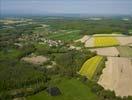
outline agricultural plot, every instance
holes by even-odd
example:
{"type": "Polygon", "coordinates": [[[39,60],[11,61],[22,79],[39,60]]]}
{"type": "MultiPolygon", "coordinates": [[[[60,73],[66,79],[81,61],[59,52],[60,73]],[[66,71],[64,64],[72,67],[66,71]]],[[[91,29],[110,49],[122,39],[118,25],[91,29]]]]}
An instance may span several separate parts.
{"type": "Polygon", "coordinates": [[[79,70],[79,74],[85,76],[90,79],[92,79],[96,71],[97,67],[99,67],[100,64],[103,59],[103,57],[101,56],[94,56],[96,57],[92,57],[92,58],[87,60],[83,65],[80,71],[79,70]]]}
{"type": "Polygon", "coordinates": [[[118,49],[117,51],[116,47],[108,47],[104,48],[99,48],[91,49],[89,50],[93,52],[94,50],[98,55],[107,56],[118,56],[119,54],[118,49]]]}
{"type": "Polygon", "coordinates": [[[121,45],[127,45],[132,43],[132,36],[125,36],[123,37],[116,37],[120,44],[121,45]]]}
{"type": "Polygon", "coordinates": [[[114,37],[94,37],[94,45],[95,47],[99,47],[112,46],[119,45],[119,44],[118,40],[114,37]]]}
{"type": "Polygon", "coordinates": [[[129,96],[130,94],[132,97],[132,77],[131,79],[132,75],[132,60],[131,58],[115,57],[108,57],[108,61],[106,63],[106,68],[103,69],[103,73],[100,77],[100,80],[99,78],[98,84],[102,85],[105,89],[109,89],[110,90],[115,91],[116,96],[121,96],[121,97],[125,96],[129,96]]]}
{"type": "Polygon", "coordinates": [[[117,48],[121,57],[132,57],[132,47],[124,46],[118,46],[117,48]]]}

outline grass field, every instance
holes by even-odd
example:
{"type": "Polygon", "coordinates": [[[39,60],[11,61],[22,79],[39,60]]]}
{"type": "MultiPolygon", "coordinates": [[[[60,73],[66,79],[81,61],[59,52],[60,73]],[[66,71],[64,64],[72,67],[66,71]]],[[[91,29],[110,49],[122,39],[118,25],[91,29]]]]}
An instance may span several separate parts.
{"type": "Polygon", "coordinates": [[[103,58],[102,56],[94,56],[96,57],[92,57],[92,58],[87,60],[83,65],[80,71],[79,72],[80,74],[85,76],[90,79],[92,79],[94,75],[94,74],[96,71],[97,67],[99,67],[98,64],[99,66],[103,58]]]}
{"type": "Polygon", "coordinates": [[[78,80],[74,79],[63,78],[59,78],[60,80],[59,84],[57,81],[56,86],[58,86],[62,94],[63,95],[57,96],[51,96],[46,92],[44,91],[32,96],[28,97],[27,96],[27,100],[100,100],[95,94],[91,92],[90,87],[87,86],[82,83],[78,80]]]}
{"type": "Polygon", "coordinates": [[[117,48],[119,52],[120,56],[125,57],[132,57],[132,48],[127,46],[121,46],[117,47],[117,48]]]}
{"type": "Polygon", "coordinates": [[[117,39],[113,37],[94,37],[94,45],[95,47],[99,47],[110,46],[119,45],[119,43],[117,39]]]}

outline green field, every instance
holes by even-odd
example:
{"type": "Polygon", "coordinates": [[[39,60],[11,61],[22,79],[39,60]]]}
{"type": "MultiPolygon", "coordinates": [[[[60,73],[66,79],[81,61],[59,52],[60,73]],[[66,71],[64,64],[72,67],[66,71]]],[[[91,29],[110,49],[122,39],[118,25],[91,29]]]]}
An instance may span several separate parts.
{"type": "Polygon", "coordinates": [[[125,57],[132,57],[132,47],[124,46],[121,46],[117,47],[117,48],[119,52],[120,56],[125,57]]]}
{"type": "Polygon", "coordinates": [[[58,86],[62,94],[63,95],[57,96],[51,96],[46,92],[44,91],[32,96],[28,97],[27,96],[27,100],[100,100],[95,94],[91,92],[90,87],[89,87],[85,85],[81,82],[79,80],[73,79],[63,78],[59,78],[61,81],[58,83],[56,83],[56,86],[58,86]]]}
{"type": "Polygon", "coordinates": [[[94,56],[96,57],[92,57],[92,58],[87,60],[83,65],[80,71],[78,72],[82,75],[85,76],[90,79],[92,79],[97,69],[97,66],[98,68],[101,62],[102,62],[103,58],[102,56],[94,56]]]}
{"type": "Polygon", "coordinates": [[[50,39],[56,40],[67,41],[65,42],[75,40],[81,38],[83,36],[81,35],[80,34],[78,30],[76,31],[70,31],[63,33],[56,33],[48,36],[49,40],[50,39]]]}
{"type": "Polygon", "coordinates": [[[119,45],[119,44],[118,40],[114,37],[94,37],[94,46],[97,47],[101,47],[110,46],[119,45]]]}

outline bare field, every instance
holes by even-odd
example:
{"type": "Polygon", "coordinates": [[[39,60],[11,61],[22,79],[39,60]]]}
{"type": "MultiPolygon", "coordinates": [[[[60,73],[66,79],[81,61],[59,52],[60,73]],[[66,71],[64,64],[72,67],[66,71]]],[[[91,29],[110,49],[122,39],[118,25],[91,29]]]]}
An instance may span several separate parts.
{"type": "Polygon", "coordinates": [[[123,36],[125,37],[116,37],[120,44],[121,45],[126,45],[132,43],[132,36],[126,37],[128,36],[123,36]]]}
{"type": "Polygon", "coordinates": [[[119,54],[118,50],[114,47],[105,47],[107,48],[102,48],[90,49],[90,51],[96,51],[98,55],[107,56],[118,56],[119,54]]]}
{"type": "Polygon", "coordinates": [[[110,57],[106,58],[109,60],[106,63],[106,68],[103,69],[103,74],[101,75],[99,80],[98,83],[99,84],[105,88],[105,89],[109,89],[110,90],[115,91],[116,96],[122,96],[120,97],[131,95],[132,97],[132,77],[131,79],[132,75],[132,58],[128,58],[116,57],[110,57]]]}

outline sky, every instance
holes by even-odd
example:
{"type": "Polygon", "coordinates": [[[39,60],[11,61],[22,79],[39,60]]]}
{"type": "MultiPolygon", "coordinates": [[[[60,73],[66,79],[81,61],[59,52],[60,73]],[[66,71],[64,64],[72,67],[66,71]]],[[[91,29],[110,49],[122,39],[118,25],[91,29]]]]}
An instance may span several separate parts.
{"type": "Polygon", "coordinates": [[[0,0],[0,13],[4,15],[5,14],[37,14],[35,15],[40,14],[40,15],[47,14],[127,14],[132,15],[132,0],[0,0]]]}

